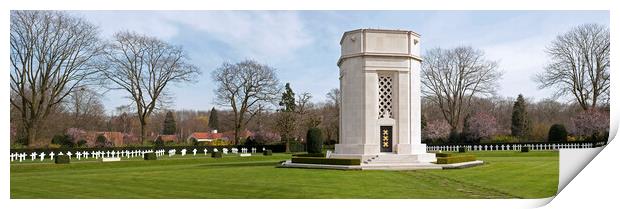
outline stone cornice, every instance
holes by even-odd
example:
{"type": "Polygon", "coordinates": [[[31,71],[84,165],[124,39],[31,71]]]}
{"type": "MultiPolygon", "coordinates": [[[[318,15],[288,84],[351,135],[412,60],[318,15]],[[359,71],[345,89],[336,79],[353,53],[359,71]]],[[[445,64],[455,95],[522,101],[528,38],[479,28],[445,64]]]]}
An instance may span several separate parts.
{"type": "Polygon", "coordinates": [[[345,59],[357,57],[386,57],[405,58],[409,58],[417,60],[421,62],[422,58],[421,57],[409,54],[388,53],[378,53],[366,52],[364,53],[359,53],[351,54],[343,56],[340,57],[337,63],[338,66],[340,66],[341,62],[345,59]]]}
{"type": "Polygon", "coordinates": [[[416,37],[420,38],[420,35],[417,33],[413,31],[403,30],[397,30],[379,29],[358,29],[354,30],[348,31],[343,34],[340,41],[341,46],[344,40],[344,39],[348,34],[353,33],[362,32],[360,33],[373,32],[384,33],[403,34],[410,34],[416,37]]]}

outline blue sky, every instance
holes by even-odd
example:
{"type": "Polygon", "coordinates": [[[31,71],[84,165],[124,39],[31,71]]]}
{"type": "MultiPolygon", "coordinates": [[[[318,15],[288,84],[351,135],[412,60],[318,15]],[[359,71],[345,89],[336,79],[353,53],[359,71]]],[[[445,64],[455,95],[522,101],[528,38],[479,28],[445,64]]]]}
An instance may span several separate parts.
{"type": "MultiPolygon", "coordinates": [[[[447,48],[468,45],[484,50],[488,58],[499,61],[499,69],[505,72],[498,91],[498,96],[513,97],[520,93],[531,99],[538,100],[552,96],[550,90],[538,90],[531,77],[541,71],[548,60],[544,50],[555,37],[580,24],[591,23],[609,25],[609,11],[604,11],[80,11],[76,13],[100,27],[103,38],[108,39],[117,31],[129,30],[150,35],[183,47],[202,73],[195,83],[170,86],[174,99],[171,109],[194,109],[209,110],[213,105],[213,90],[215,85],[211,79],[211,72],[225,61],[235,62],[250,58],[275,68],[282,83],[290,82],[294,91],[312,93],[314,102],[323,101],[329,89],[338,87],[338,68],[336,64],[340,52],[339,41],[343,32],[360,28],[376,28],[414,30],[421,35],[422,51],[437,47],[447,48]]],[[[123,91],[113,91],[105,94],[103,101],[107,110],[129,103],[123,91]]]]}

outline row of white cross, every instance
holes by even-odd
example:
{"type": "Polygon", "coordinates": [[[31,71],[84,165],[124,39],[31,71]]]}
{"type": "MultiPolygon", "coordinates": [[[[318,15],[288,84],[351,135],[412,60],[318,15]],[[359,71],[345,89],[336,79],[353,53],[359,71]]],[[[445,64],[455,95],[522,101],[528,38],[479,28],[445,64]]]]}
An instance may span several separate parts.
{"type": "MultiPolygon", "coordinates": [[[[41,161],[44,161],[45,157],[49,156],[50,160],[54,161],[54,156],[61,156],[66,155],[71,159],[74,155],[79,161],[83,158],[88,159],[89,157],[97,159],[102,158],[120,158],[122,157],[127,158],[140,157],[144,158],[144,153],[155,153],[157,157],[165,155],[166,152],[165,149],[160,149],[158,150],[140,150],[104,151],[78,151],[74,153],[67,151],[66,153],[60,152],[57,154],[52,151],[47,154],[44,152],[39,153],[35,152],[28,154],[24,152],[20,153],[10,153],[10,158],[11,162],[18,161],[20,162],[25,161],[28,156],[30,156],[30,160],[34,162],[37,158],[41,161]]],[[[229,154],[229,151],[234,154],[238,154],[239,150],[238,148],[231,148],[230,150],[227,148],[222,148],[222,152],[225,154],[229,154]]],[[[241,148],[241,153],[247,153],[250,149],[252,154],[257,152],[257,148],[253,147],[251,149],[245,148],[241,148]]],[[[176,153],[176,149],[169,149],[167,152],[169,157],[173,157],[176,153]]],[[[185,156],[187,153],[187,149],[181,149],[181,156],[185,156]]],[[[195,147],[192,151],[195,157],[198,151],[195,147]]],[[[206,148],[203,151],[204,155],[207,155],[208,151],[206,148]]],[[[218,148],[214,148],[212,152],[219,152],[218,148]]],[[[263,147],[263,152],[265,149],[263,147]]]]}
{"type": "Polygon", "coordinates": [[[521,150],[522,147],[528,147],[532,150],[548,150],[569,149],[590,148],[594,147],[592,143],[584,143],[580,144],[574,143],[567,144],[526,144],[504,145],[462,145],[440,146],[428,146],[426,151],[458,151],[459,148],[462,147],[466,148],[467,150],[478,151],[507,151],[512,150],[516,151],[521,150]]]}

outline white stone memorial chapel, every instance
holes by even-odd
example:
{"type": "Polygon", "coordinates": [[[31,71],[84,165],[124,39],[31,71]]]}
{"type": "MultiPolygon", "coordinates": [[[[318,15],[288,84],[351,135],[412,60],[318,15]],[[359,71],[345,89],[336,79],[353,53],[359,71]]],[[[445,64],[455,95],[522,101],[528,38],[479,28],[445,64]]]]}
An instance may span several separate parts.
{"type": "Polygon", "coordinates": [[[359,158],[367,164],[379,163],[384,164],[396,163],[405,164],[428,163],[436,160],[434,153],[426,153],[426,145],[421,143],[421,108],[420,97],[421,93],[420,70],[420,36],[413,31],[372,29],[359,29],[344,33],[340,41],[341,49],[341,55],[337,64],[340,69],[340,84],[341,96],[340,119],[340,141],[335,146],[334,158],[359,158]]]}

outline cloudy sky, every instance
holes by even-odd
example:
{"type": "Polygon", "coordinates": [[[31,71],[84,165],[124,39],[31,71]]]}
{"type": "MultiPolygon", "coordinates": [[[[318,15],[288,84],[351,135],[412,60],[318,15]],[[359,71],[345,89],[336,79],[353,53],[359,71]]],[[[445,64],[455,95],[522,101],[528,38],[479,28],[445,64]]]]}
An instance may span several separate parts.
{"type": "MultiPolygon", "coordinates": [[[[336,64],[339,54],[339,41],[343,32],[360,28],[375,28],[412,30],[422,35],[422,50],[438,47],[447,48],[468,45],[484,50],[488,58],[499,61],[499,67],[504,73],[498,92],[499,96],[514,97],[520,93],[531,99],[538,100],[550,97],[551,91],[537,89],[532,77],[542,70],[547,60],[544,50],[555,37],[580,24],[593,23],[609,25],[609,13],[604,11],[414,11],[83,11],[72,13],[83,17],[100,27],[103,37],[109,39],[115,32],[128,30],[155,36],[170,43],[182,46],[203,73],[196,83],[170,86],[174,97],[173,109],[210,109],[213,105],[213,90],[215,85],[211,79],[211,72],[224,62],[235,62],[250,58],[275,68],[282,83],[290,82],[294,91],[312,93],[314,102],[323,101],[329,89],[338,87],[338,68],[336,64]]],[[[129,103],[124,91],[105,93],[103,101],[108,110],[129,103]]]]}

